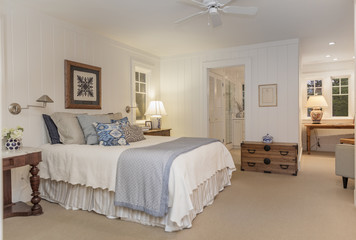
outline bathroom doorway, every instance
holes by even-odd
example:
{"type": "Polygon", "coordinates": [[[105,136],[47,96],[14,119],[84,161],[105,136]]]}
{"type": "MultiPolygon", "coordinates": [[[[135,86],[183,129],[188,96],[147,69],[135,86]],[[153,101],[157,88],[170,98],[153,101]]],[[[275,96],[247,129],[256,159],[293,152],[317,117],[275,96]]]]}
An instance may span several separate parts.
{"type": "Polygon", "coordinates": [[[245,89],[245,64],[236,66],[217,68],[212,68],[208,70],[209,88],[209,137],[216,138],[226,145],[229,149],[234,148],[239,148],[241,143],[244,139],[244,131],[245,89]]]}

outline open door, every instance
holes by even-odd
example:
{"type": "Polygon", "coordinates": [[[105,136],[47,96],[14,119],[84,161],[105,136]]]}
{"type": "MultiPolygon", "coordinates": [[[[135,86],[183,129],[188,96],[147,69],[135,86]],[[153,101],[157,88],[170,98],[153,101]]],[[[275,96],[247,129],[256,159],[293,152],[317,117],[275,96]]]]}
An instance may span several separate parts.
{"type": "Polygon", "coordinates": [[[208,75],[209,77],[209,137],[219,139],[223,143],[225,143],[225,104],[224,97],[225,91],[224,80],[222,76],[209,71],[208,75]]]}

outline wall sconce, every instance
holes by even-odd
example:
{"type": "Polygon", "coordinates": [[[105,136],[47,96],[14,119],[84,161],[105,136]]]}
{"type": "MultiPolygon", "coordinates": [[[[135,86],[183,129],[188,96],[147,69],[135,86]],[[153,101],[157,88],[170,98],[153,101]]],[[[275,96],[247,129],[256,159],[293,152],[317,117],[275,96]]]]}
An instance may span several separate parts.
{"type": "Polygon", "coordinates": [[[16,115],[20,113],[22,109],[29,109],[29,107],[34,107],[45,108],[47,104],[47,103],[51,103],[55,102],[49,97],[50,96],[44,95],[35,101],[40,102],[42,102],[43,105],[42,106],[34,105],[27,105],[27,107],[23,108],[17,103],[13,103],[9,105],[8,109],[10,113],[16,115]]]}
{"type": "Polygon", "coordinates": [[[132,112],[131,111],[131,108],[136,108],[138,107],[126,106],[125,108],[125,112],[128,113],[132,112]]]}

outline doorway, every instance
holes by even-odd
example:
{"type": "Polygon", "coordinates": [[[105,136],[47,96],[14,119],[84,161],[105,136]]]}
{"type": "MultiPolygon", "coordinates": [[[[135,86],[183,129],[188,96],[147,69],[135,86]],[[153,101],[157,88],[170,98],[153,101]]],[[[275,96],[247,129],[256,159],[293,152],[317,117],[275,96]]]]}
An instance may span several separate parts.
{"type": "Polygon", "coordinates": [[[245,103],[245,65],[239,65],[237,66],[208,69],[209,103],[209,137],[218,139],[230,149],[233,148],[239,148],[241,143],[244,139],[245,131],[244,123],[245,119],[244,117],[245,103]]]}

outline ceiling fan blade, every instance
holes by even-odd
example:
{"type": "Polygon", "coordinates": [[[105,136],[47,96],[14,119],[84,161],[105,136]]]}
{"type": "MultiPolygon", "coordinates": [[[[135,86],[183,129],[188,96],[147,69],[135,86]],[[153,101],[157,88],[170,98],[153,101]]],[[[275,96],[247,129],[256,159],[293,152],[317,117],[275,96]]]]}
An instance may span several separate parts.
{"type": "Polygon", "coordinates": [[[219,2],[221,7],[224,6],[232,1],[233,0],[218,0],[218,2],[219,2]]]}
{"type": "Polygon", "coordinates": [[[220,26],[218,25],[222,25],[222,22],[219,14],[216,10],[216,12],[211,12],[210,10],[209,14],[212,26],[215,27],[220,26]]]}
{"type": "Polygon", "coordinates": [[[225,13],[239,14],[254,15],[257,13],[258,8],[256,7],[248,7],[230,6],[226,6],[220,9],[225,13]]]}
{"type": "Polygon", "coordinates": [[[197,5],[201,6],[202,7],[206,7],[207,5],[199,1],[195,0],[189,0],[192,2],[197,5]]]}
{"type": "Polygon", "coordinates": [[[206,11],[201,11],[188,16],[177,20],[178,21],[173,22],[176,24],[184,21],[192,17],[200,15],[208,12],[210,10],[204,10],[206,11]]]}

